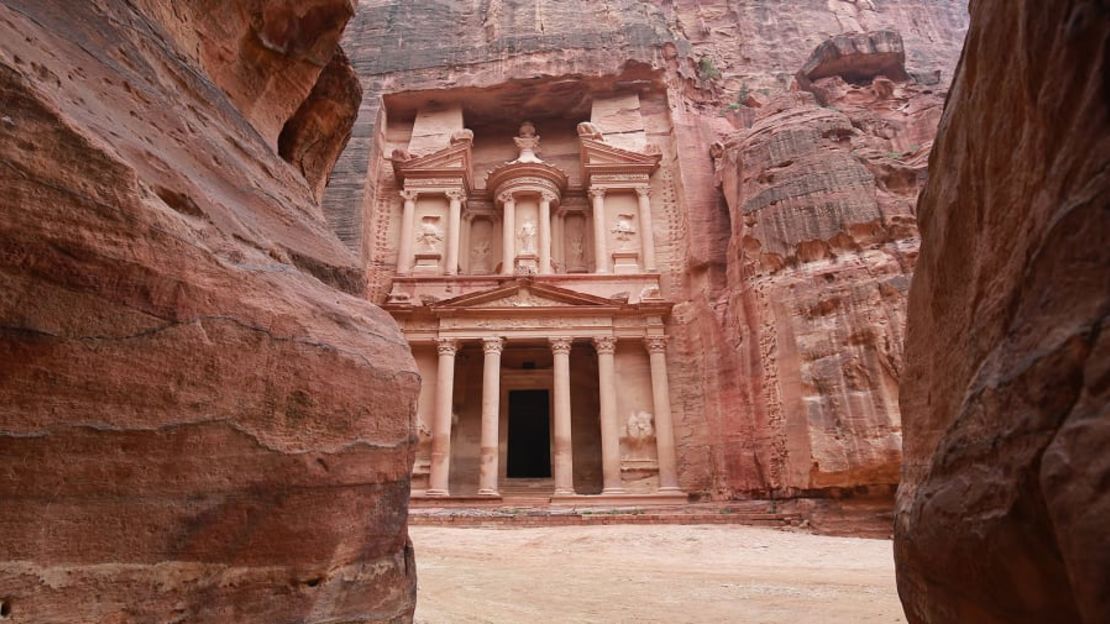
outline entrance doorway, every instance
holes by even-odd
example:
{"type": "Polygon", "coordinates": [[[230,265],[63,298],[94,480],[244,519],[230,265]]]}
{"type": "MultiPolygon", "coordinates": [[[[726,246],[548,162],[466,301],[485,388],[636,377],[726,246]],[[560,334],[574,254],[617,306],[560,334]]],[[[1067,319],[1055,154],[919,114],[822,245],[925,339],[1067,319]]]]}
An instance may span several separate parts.
{"type": "Polygon", "coordinates": [[[506,469],[506,478],[551,478],[549,390],[511,390],[508,394],[508,443],[506,469]]]}

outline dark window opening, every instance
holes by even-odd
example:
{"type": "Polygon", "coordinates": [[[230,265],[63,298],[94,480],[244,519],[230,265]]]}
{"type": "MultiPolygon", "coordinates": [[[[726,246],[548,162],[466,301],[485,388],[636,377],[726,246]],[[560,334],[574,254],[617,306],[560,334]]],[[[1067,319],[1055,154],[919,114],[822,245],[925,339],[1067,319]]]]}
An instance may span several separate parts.
{"type": "Polygon", "coordinates": [[[508,455],[507,459],[506,474],[507,478],[551,478],[549,392],[545,390],[515,390],[509,392],[508,455]]]}

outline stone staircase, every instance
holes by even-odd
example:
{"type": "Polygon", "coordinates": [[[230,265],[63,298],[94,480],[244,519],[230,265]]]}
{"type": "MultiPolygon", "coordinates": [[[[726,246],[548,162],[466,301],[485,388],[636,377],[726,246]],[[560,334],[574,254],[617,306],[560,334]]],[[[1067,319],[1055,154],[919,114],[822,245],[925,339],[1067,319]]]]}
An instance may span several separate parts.
{"type": "Polygon", "coordinates": [[[712,524],[716,525],[731,524],[775,527],[798,526],[803,518],[797,513],[778,511],[773,503],[762,501],[748,501],[725,503],[696,503],[666,506],[550,506],[540,493],[522,485],[522,494],[532,492],[532,496],[507,497],[500,501],[493,501],[480,505],[461,500],[422,501],[410,509],[409,524],[416,526],[457,526],[461,527],[512,526],[518,527],[603,525],[614,524],[712,524]]]}

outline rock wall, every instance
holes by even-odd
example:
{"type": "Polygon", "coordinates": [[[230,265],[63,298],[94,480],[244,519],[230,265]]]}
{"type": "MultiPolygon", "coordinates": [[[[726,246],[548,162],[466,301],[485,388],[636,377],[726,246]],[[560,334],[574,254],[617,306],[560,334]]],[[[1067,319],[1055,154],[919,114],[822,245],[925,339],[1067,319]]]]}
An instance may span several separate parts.
{"type": "Polygon", "coordinates": [[[1110,340],[1107,333],[1110,310],[1110,97],[1110,14],[1105,3],[1074,0],[1055,2],[980,0],[972,4],[970,33],[930,164],[930,179],[918,205],[923,244],[909,299],[909,321],[901,400],[905,431],[905,461],[897,508],[895,549],[900,593],[910,622],[1110,622],[1110,538],[1105,521],[1110,514],[1110,340]]]}
{"type": "MultiPolygon", "coordinates": [[[[329,71],[339,35],[352,7],[346,1],[203,3],[7,0],[0,5],[0,363],[0,616],[15,622],[264,622],[411,621],[416,574],[405,527],[413,438],[411,419],[419,382],[408,347],[389,316],[363,299],[365,277],[357,259],[333,236],[313,195],[318,182],[280,158],[277,137],[329,71]]],[[[344,141],[341,120],[322,114],[315,131],[322,142],[344,141]]]]}
{"type": "Polygon", "coordinates": [[[916,248],[913,208],[943,98],[967,28],[965,1],[811,0],[785,3],[750,0],[589,1],[491,0],[469,3],[363,0],[342,41],[366,91],[349,146],[337,163],[323,204],[329,222],[348,246],[362,256],[374,293],[387,293],[391,262],[374,251],[380,239],[374,208],[393,192],[377,184],[389,171],[374,147],[389,141],[380,95],[414,91],[528,88],[568,77],[586,83],[662,84],[666,98],[644,114],[649,140],[663,145],[664,161],[656,180],[667,236],[656,235],[667,297],[678,302],[668,328],[671,384],[682,486],[713,498],[875,486],[889,491],[897,481],[900,427],[896,406],[905,294],[916,248]],[[813,51],[835,34],[873,31],[888,33],[866,41],[873,65],[863,67],[850,57],[838,69],[834,50],[813,51]],[[765,152],[782,142],[809,161],[785,164],[765,152]],[[831,124],[845,133],[805,138],[811,124],[831,124]],[[723,138],[728,146],[715,164],[709,147],[723,138]],[[744,208],[754,194],[760,194],[768,209],[744,208]],[[743,223],[748,217],[765,222],[754,235],[743,223]],[[796,94],[795,82],[810,90],[796,94]],[[750,245],[767,247],[753,255],[750,245]]]}

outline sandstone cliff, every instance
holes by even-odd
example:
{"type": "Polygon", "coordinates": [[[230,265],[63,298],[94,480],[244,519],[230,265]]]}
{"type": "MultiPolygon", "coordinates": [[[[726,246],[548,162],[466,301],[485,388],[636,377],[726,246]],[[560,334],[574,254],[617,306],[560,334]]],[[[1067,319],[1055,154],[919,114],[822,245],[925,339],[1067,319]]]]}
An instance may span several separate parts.
{"type": "Polygon", "coordinates": [[[1110,341],[1106,332],[1110,309],[1110,111],[1108,107],[1110,16],[1105,3],[1074,0],[1055,2],[980,0],[972,5],[971,30],[930,164],[930,179],[918,204],[923,243],[911,291],[901,403],[905,429],[905,461],[896,517],[896,555],[900,593],[910,622],[1110,622],[1110,490],[1110,376],[1110,341]]]}
{"type": "Polygon", "coordinates": [[[357,260],[332,234],[314,197],[351,128],[358,90],[335,44],[354,7],[346,0],[172,3],[158,0],[85,2],[5,0],[0,6],[0,345],[0,619],[31,622],[262,622],[409,621],[414,602],[415,576],[405,525],[412,446],[411,416],[419,382],[408,348],[390,317],[363,300],[365,278],[357,260]]]}
{"type": "Polygon", "coordinates": [[[337,164],[323,205],[330,224],[367,265],[372,299],[386,293],[393,266],[374,253],[376,206],[394,190],[375,186],[385,166],[373,146],[387,143],[379,95],[409,91],[471,92],[490,87],[536,106],[582,95],[556,91],[560,81],[661,84],[667,98],[649,135],[663,145],[662,200],[667,237],[657,237],[667,298],[678,302],[668,328],[671,384],[682,486],[693,492],[716,497],[802,493],[871,486],[889,491],[897,482],[901,431],[897,408],[906,289],[917,249],[912,203],[921,184],[935,126],[966,27],[966,3],[960,1],[812,0],[786,3],[745,0],[592,1],[492,0],[470,3],[363,1],[342,40],[365,90],[351,142],[337,164]],[[866,32],[874,36],[829,42],[834,35],[866,32]],[[725,139],[716,164],[710,154],[711,144],[725,139]]]}

